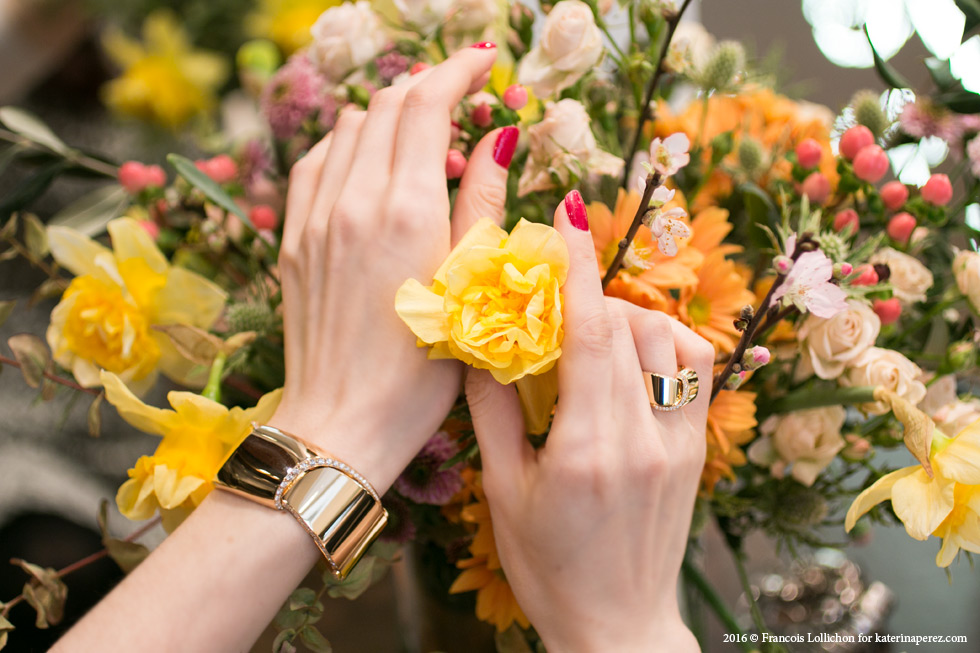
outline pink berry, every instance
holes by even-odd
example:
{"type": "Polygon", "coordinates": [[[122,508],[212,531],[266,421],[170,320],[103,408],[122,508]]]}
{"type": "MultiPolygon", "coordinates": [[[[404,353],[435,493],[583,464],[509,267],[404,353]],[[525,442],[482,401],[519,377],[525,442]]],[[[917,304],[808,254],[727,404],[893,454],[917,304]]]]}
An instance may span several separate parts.
{"type": "Polygon", "coordinates": [[[221,154],[211,159],[208,163],[208,169],[207,173],[217,184],[225,184],[234,180],[238,174],[238,167],[234,160],[227,154],[221,154]]]}
{"type": "Polygon", "coordinates": [[[854,171],[857,177],[868,182],[874,183],[880,180],[887,173],[889,166],[889,161],[887,155],[881,147],[877,145],[868,145],[860,150],[854,158],[853,163],[854,171]]]}
{"type": "Polygon", "coordinates": [[[902,207],[908,199],[909,195],[908,189],[904,184],[897,180],[893,180],[883,185],[880,191],[882,199],[886,207],[890,210],[896,210],[902,207]]]}
{"type": "Polygon", "coordinates": [[[871,130],[861,124],[848,129],[842,136],[839,143],[839,151],[848,161],[853,161],[860,151],[867,146],[874,144],[875,140],[871,130]]]}
{"type": "Polygon", "coordinates": [[[138,222],[139,226],[143,228],[151,237],[155,241],[158,237],[160,232],[160,228],[154,221],[150,220],[142,220],[138,222]]]}
{"type": "Polygon", "coordinates": [[[528,93],[525,87],[518,84],[513,84],[507,88],[503,95],[503,103],[508,108],[516,111],[526,107],[528,100],[528,93]]]}
{"type": "Polygon", "coordinates": [[[128,193],[135,195],[145,189],[148,184],[147,166],[137,161],[127,161],[120,166],[118,173],[118,178],[119,182],[128,193]]]}
{"type": "Polygon", "coordinates": [[[483,103],[472,110],[471,118],[474,125],[480,128],[484,128],[489,127],[492,123],[492,110],[489,104],[483,103]]]}
{"type": "Polygon", "coordinates": [[[921,189],[922,198],[927,202],[936,206],[943,206],[949,203],[952,198],[953,192],[951,182],[946,174],[933,174],[921,189]]]}
{"type": "Polygon", "coordinates": [[[845,262],[840,264],[841,273],[844,277],[849,276],[853,271],[853,266],[849,263],[845,262]]]}
{"type": "Polygon", "coordinates": [[[249,216],[252,223],[257,230],[273,230],[279,225],[279,219],[278,215],[274,209],[267,205],[262,204],[254,206],[250,211],[249,216]]]}
{"type": "Polygon", "coordinates": [[[834,230],[838,232],[843,232],[846,228],[853,235],[859,230],[860,222],[858,214],[854,209],[849,208],[839,211],[835,216],[833,226],[834,230]]]}
{"type": "Polygon", "coordinates": [[[167,179],[165,171],[158,165],[152,165],[147,167],[145,173],[146,175],[147,187],[161,188],[165,186],[167,179]]]}
{"type": "Polygon", "coordinates": [[[867,264],[858,267],[857,270],[858,275],[855,279],[851,281],[851,285],[856,286],[871,286],[879,284],[879,277],[873,266],[867,264]]]}
{"type": "Polygon", "coordinates": [[[415,75],[432,67],[427,63],[419,61],[412,65],[410,69],[410,75],[415,75]]]}
{"type": "Polygon", "coordinates": [[[447,179],[456,179],[462,176],[465,170],[467,163],[465,156],[458,149],[449,149],[446,161],[446,175],[447,179]]]}
{"type": "Polygon", "coordinates": [[[889,222],[886,229],[887,233],[892,239],[901,244],[906,244],[917,225],[915,217],[906,212],[901,212],[892,217],[889,222]]]}
{"type": "Polygon", "coordinates": [[[881,321],[882,325],[886,325],[891,324],[897,321],[901,315],[902,309],[901,302],[895,297],[888,299],[876,299],[873,303],[873,311],[877,314],[881,321]]]}
{"type": "Polygon", "coordinates": [[[799,165],[805,169],[813,168],[819,164],[823,153],[820,145],[814,138],[807,138],[796,145],[795,151],[799,165]]]}
{"type": "Polygon", "coordinates": [[[831,189],[829,181],[825,175],[819,172],[812,172],[804,181],[802,187],[802,193],[808,197],[811,203],[816,204],[822,204],[829,198],[831,189]]]}

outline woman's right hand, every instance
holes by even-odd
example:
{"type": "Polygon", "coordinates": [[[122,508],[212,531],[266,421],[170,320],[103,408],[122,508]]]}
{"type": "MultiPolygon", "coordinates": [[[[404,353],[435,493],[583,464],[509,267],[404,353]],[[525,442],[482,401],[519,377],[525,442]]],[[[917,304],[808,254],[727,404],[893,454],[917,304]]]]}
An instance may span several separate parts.
{"type": "Polygon", "coordinates": [[[709,343],[668,316],[603,296],[584,204],[575,190],[555,212],[555,225],[568,244],[572,264],[564,287],[566,331],[558,367],[559,401],[547,444],[536,452],[527,441],[518,398],[513,387],[498,385],[486,371],[470,370],[466,390],[483,461],[483,486],[488,499],[499,558],[517,599],[551,651],[694,651],[698,644],[679,616],[677,584],[705,453],[705,433],[714,351],[709,343]],[[677,412],[653,412],[642,379],[642,371],[674,376],[681,365],[697,371],[702,388],[695,402],[677,412]]]}

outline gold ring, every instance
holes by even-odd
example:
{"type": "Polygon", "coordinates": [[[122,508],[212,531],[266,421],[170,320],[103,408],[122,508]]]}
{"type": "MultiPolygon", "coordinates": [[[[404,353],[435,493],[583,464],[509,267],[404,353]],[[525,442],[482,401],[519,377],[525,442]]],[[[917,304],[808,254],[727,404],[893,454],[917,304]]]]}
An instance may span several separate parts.
{"type": "Polygon", "coordinates": [[[654,373],[644,372],[644,380],[651,407],[656,410],[668,412],[677,410],[693,402],[698,394],[699,380],[695,371],[686,367],[681,369],[676,377],[670,377],[654,373]]]}

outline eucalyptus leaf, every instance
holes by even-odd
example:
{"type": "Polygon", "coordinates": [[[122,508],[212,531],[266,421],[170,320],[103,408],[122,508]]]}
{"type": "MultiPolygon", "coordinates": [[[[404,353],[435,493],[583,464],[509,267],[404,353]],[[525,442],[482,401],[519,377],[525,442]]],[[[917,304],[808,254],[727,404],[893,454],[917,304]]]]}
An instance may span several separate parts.
{"type": "Polygon", "coordinates": [[[0,327],[4,326],[3,325],[12,313],[16,305],[16,300],[12,300],[8,301],[0,301],[0,327]]]}
{"type": "Polygon", "coordinates": [[[64,155],[70,154],[71,150],[41,119],[29,112],[13,106],[0,107],[0,120],[7,128],[31,141],[57,153],[64,155]]]}
{"type": "Polygon", "coordinates": [[[199,170],[191,160],[177,154],[170,154],[167,158],[168,162],[173,166],[179,175],[192,185],[202,191],[208,199],[222,208],[238,217],[247,228],[253,232],[257,231],[246,213],[227,192],[203,172],[199,170]]]}
{"type": "Polygon", "coordinates": [[[292,628],[287,628],[287,629],[280,631],[274,640],[272,646],[272,653],[295,653],[297,649],[292,643],[296,636],[296,631],[292,628]]]}
{"type": "Polygon", "coordinates": [[[7,239],[12,238],[17,234],[18,214],[11,215],[11,216],[0,230],[0,238],[7,239]]]}
{"type": "Polygon", "coordinates": [[[114,538],[107,538],[103,543],[107,550],[110,557],[114,560],[124,573],[129,573],[139,565],[149,554],[149,550],[145,545],[135,542],[131,542],[114,538]]]}
{"type": "Polygon", "coordinates": [[[44,225],[36,215],[30,214],[25,214],[21,217],[24,224],[24,237],[25,245],[32,256],[38,259],[42,259],[48,254],[49,250],[47,235],[44,225]]]}
{"type": "Polygon", "coordinates": [[[24,569],[32,578],[24,585],[23,592],[26,601],[36,610],[36,628],[45,629],[60,622],[64,614],[64,606],[67,596],[67,587],[57,576],[57,571],[51,568],[44,568],[20,559],[11,559],[11,563],[24,569]]]}
{"type": "Polygon", "coordinates": [[[331,653],[332,647],[330,643],[319,631],[315,626],[307,625],[299,633],[301,639],[311,651],[318,653],[331,653]]]}
{"type": "Polygon", "coordinates": [[[39,388],[44,377],[44,373],[52,359],[47,345],[37,336],[32,334],[18,334],[9,338],[7,343],[21,367],[21,372],[27,384],[33,388],[39,388]]]}
{"type": "Polygon", "coordinates": [[[67,288],[69,282],[65,279],[46,279],[32,294],[28,303],[28,307],[32,307],[42,301],[56,297],[60,297],[67,288]]]}
{"type": "Polygon", "coordinates": [[[24,148],[16,144],[8,147],[1,152],[0,153],[0,174],[6,171],[7,167],[23,152],[24,148]]]}
{"type": "Polygon", "coordinates": [[[8,640],[8,633],[16,628],[4,616],[0,615],[0,651],[4,648],[8,640]]]}
{"type": "Polygon", "coordinates": [[[88,432],[91,437],[99,437],[101,433],[102,420],[101,411],[101,406],[104,400],[104,393],[99,393],[92,402],[87,412],[87,422],[88,432]]]}
{"type": "Polygon", "coordinates": [[[48,225],[69,227],[89,237],[94,237],[104,233],[107,222],[121,215],[129,203],[129,197],[124,188],[116,184],[111,184],[97,189],[77,200],[60,211],[49,220],[48,225]]]}

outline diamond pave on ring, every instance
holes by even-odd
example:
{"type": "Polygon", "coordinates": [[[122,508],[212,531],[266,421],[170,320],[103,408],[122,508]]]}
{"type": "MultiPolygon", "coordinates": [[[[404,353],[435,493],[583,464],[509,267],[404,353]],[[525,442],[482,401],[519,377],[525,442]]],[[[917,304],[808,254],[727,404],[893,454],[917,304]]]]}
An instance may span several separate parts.
{"type": "Polygon", "coordinates": [[[644,381],[646,386],[651,407],[656,410],[668,412],[677,410],[691,403],[698,396],[699,381],[696,372],[688,368],[682,368],[676,377],[670,377],[644,371],[644,381]]]}

